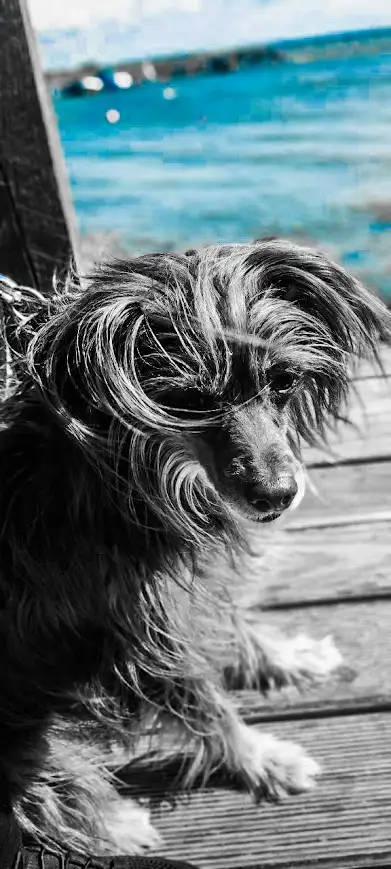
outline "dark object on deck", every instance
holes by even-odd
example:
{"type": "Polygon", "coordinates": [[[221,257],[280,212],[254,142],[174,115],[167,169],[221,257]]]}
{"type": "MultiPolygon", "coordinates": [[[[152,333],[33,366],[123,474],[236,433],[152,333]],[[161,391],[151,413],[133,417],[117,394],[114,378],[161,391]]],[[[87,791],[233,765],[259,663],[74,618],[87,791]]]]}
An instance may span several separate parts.
{"type": "Polygon", "coordinates": [[[0,863],[1,869],[16,869],[17,865],[17,856],[22,844],[21,833],[11,811],[6,807],[2,806],[0,812],[0,863]]]}
{"type": "Polygon", "coordinates": [[[0,0],[0,229],[1,271],[20,283],[34,286],[44,293],[50,293],[54,270],[61,274],[67,267],[75,245],[76,234],[73,212],[55,118],[38,58],[36,41],[28,16],[25,0],[0,0]]]}
{"type": "Polygon", "coordinates": [[[0,813],[0,869],[196,869],[194,865],[180,861],[172,861],[163,857],[113,857],[99,858],[91,857],[87,858],[79,855],[67,853],[59,854],[48,848],[23,841],[20,829],[12,813],[8,810],[3,809],[0,813]]]}
{"type": "Polygon", "coordinates": [[[198,869],[192,864],[175,861],[171,861],[157,857],[150,858],[146,857],[128,857],[86,858],[70,854],[64,854],[60,855],[48,850],[32,846],[22,848],[19,852],[15,863],[4,867],[2,864],[2,869],[198,869]]]}

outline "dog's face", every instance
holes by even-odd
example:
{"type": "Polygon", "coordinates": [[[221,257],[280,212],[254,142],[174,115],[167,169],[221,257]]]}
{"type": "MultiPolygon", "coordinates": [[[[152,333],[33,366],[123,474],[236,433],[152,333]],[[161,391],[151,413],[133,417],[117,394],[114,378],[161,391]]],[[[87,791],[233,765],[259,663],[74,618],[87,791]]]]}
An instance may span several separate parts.
{"type": "Polygon", "coordinates": [[[281,361],[275,364],[262,353],[234,343],[226,359],[227,371],[220,387],[199,383],[199,376],[194,376],[194,384],[179,388],[175,385],[156,397],[161,407],[189,424],[181,433],[182,447],[200,465],[200,479],[207,479],[227,506],[247,519],[263,522],[273,521],[286,510],[297,506],[304,494],[305,476],[301,463],[295,454],[290,405],[301,389],[305,389],[302,373],[281,361]]]}
{"type": "Polygon", "coordinates": [[[111,465],[127,489],[130,508],[141,503],[175,534],[199,543],[205,534],[229,523],[229,517],[238,514],[256,521],[271,521],[300,500],[304,487],[299,444],[324,437],[328,421],[337,418],[348,388],[348,369],[351,358],[376,352],[378,337],[389,337],[390,315],[382,305],[342,269],[314,251],[273,239],[254,244],[214,247],[182,256],[152,255],[101,267],[87,287],[57,300],[57,310],[38,333],[30,348],[30,370],[52,405],[93,460],[111,465]]]}
{"type": "Polygon", "coordinates": [[[287,510],[298,506],[304,494],[305,486],[305,474],[301,463],[293,451],[290,439],[289,401],[294,392],[298,378],[292,372],[279,369],[265,373],[266,384],[260,395],[254,390],[253,395],[240,405],[227,405],[226,416],[218,426],[209,428],[199,440],[195,448],[200,461],[217,491],[228,505],[248,519],[263,522],[271,522],[287,510]]]}

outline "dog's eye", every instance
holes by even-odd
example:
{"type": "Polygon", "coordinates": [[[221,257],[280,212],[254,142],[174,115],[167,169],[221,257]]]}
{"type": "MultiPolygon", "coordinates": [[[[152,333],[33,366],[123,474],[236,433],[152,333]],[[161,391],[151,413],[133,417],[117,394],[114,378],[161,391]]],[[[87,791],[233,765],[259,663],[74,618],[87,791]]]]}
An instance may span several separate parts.
{"type": "Polygon", "coordinates": [[[271,369],[268,375],[268,382],[271,389],[279,396],[283,396],[290,392],[296,383],[297,377],[295,373],[291,371],[280,369],[271,369]]]}

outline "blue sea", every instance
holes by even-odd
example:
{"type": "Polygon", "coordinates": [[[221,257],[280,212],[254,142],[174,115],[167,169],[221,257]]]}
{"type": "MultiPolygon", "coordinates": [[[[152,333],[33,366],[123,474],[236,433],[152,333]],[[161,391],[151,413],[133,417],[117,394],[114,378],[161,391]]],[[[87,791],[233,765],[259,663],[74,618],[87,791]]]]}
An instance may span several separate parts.
{"type": "Polygon", "coordinates": [[[169,84],[156,82],[128,90],[79,98],[54,99],[80,227],[83,236],[95,236],[97,245],[108,234],[130,252],[177,250],[213,242],[246,241],[265,235],[281,235],[322,247],[391,300],[391,49],[384,50],[384,40],[379,42],[379,50],[318,57],[308,52],[308,39],[301,59],[300,51],[280,64],[263,65],[226,74],[177,79],[169,84]],[[105,114],[113,108],[119,113],[118,123],[109,124],[105,114]]]}

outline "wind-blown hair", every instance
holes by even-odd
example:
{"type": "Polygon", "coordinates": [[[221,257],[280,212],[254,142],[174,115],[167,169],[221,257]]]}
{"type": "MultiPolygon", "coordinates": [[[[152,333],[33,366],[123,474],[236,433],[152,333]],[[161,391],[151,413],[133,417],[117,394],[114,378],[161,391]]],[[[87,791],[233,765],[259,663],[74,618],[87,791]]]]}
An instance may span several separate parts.
{"type": "MultiPolygon", "coordinates": [[[[263,514],[264,495],[249,496],[249,487],[262,486],[269,472],[292,482],[290,446],[297,461],[302,443],[326,439],[328,425],[338,419],[347,393],[352,362],[365,356],[377,358],[379,341],[389,340],[391,316],[383,305],[343,269],[312,250],[276,239],[252,244],[215,246],[181,255],[156,254],[105,263],[85,278],[72,278],[16,330],[14,337],[24,353],[13,356],[19,384],[0,409],[0,592],[7,618],[0,617],[3,664],[0,680],[0,770],[26,827],[42,835],[56,827],[67,836],[89,794],[77,790],[71,760],[65,773],[67,751],[42,749],[54,714],[75,715],[75,701],[124,736],[142,704],[169,711],[204,741],[193,767],[193,776],[216,765],[216,756],[207,737],[218,741],[224,761],[236,756],[232,742],[237,720],[220,693],[220,677],[197,637],[196,628],[177,606],[173,588],[181,587],[182,604],[197,578],[207,577],[209,561],[218,547],[231,551],[245,546],[246,538],[238,507],[263,514]],[[61,775],[73,780],[72,811],[56,792],[56,763],[61,775]],[[41,779],[45,782],[40,820],[31,821],[29,806],[41,779]],[[48,798],[49,783],[38,770],[48,769],[57,797],[48,798]],[[23,795],[33,778],[32,799],[23,795]],[[37,746],[33,763],[31,746],[37,746]]],[[[72,839],[74,847],[85,847],[89,836],[80,829],[72,839]]]]}
{"type": "Polygon", "coordinates": [[[136,521],[145,525],[145,512],[139,513],[139,499],[168,527],[187,536],[206,532],[213,507],[219,515],[222,506],[186,445],[194,433],[216,425],[236,406],[266,392],[265,373],[281,366],[294,372],[298,387],[290,402],[290,435],[311,443],[327,434],[327,425],[338,416],[347,392],[352,360],[377,353],[378,338],[388,339],[389,320],[381,303],[341,268],[314,251],[274,240],[251,245],[211,247],[184,255],[152,255],[104,264],[89,278],[71,283],[51,300],[48,319],[41,323],[27,350],[27,376],[70,435],[100,472],[114,471],[116,482],[124,481],[122,509],[129,510],[136,521]],[[237,371],[241,367],[239,390],[237,371]],[[178,528],[181,516],[185,527],[178,528]]]}

